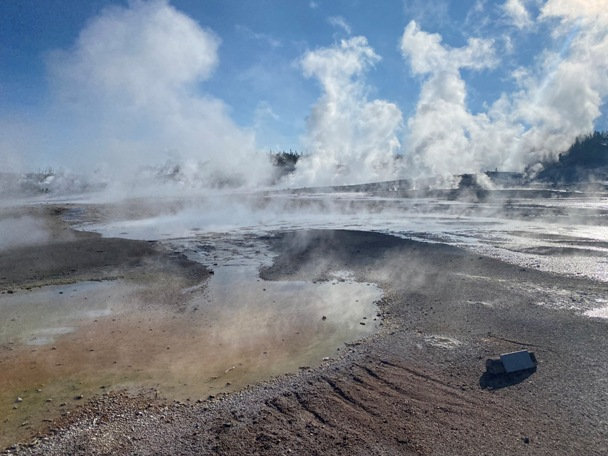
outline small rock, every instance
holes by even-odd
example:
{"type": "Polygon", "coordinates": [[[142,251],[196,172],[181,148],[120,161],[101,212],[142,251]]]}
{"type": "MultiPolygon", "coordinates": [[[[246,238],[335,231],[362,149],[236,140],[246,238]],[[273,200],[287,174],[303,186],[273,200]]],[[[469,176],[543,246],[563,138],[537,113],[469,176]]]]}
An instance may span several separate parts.
{"type": "Polygon", "coordinates": [[[324,314],[322,317],[322,320],[326,320],[327,318],[324,314]]]}
{"type": "Polygon", "coordinates": [[[529,437],[525,436],[527,437],[523,437],[522,439],[525,444],[529,444],[530,442],[530,441],[529,437]]]}
{"type": "Polygon", "coordinates": [[[21,397],[17,397],[15,401],[16,403],[20,403],[24,401],[23,400],[21,397]]]}
{"type": "Polygon", "coordinates": [[[79,400],[83,399],[84,396],[81,394],[80,394],[76,396],[75,395],[74,400],[79,400]]]}

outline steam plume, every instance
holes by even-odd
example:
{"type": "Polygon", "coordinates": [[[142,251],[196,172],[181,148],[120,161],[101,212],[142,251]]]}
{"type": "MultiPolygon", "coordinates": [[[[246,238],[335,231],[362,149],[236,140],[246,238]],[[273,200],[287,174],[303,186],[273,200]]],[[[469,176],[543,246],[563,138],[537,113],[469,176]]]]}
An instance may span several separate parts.
{"type": "MultiPolygon", "coordinates": [[[[556,50],[543,52],[534,68],[520,68],[513,75],[517,81],[517,90],[510,94],[504,93],[484,112],[472,114],[466,104],[466,84],[460,74],[462,68],[481,70],[491,68],[498,63],[492,40],[470,39],[466,47],[453,49],[443,45],[441,35],[424,32],[414,21],[405,28],[401,42],[401,50],[413,73],[425,77],[415,115],[408,120],[409,135],[405,151],[413,168],[429,174],[441,174],[480,171],[495,168],[521,171],[527,166],[541,161],[554,159],[571,145],[577,136],[591,132],[595,121],[601,114],[600,107],[608,92],[608,65],[603,57],[608,51],[608,15],[597,1],[577,1],[549,0],[542,8],[536,23],[553,27],[553,39],[560,44],[556,50]]],[[[523,4],[511,1],[504,4],[513,14],[525,12],[514,7],[523,4]]]]}
{"type": "Polygon", "coordinates": [[[308,117],[308,130],[304,139],[307,148],[314,153],[298,162],[298,172],[293,183],[306,184],[339,184],[392,178],[396,172],[394,157],[400,146],[399,138],[402,127],[402,113],[394,103],[377,99],[370,101],[367,96],[369,89],[363,77],[365,72],[381,59],[368,44],[366,38],[359,36],[342,41],[336,45],[307,52],[300,61],[306,77],[315,77],[321,85],[322,94],[308,117]]]}
{"type": "Polygon", "coordinates": [[[144,164],[163,162],[169,157],[182,165],[182,170],[194,170],[204,182],[226,179],[244,183],[256,183],[264,178],[266,161],[250,159],[255,150],[255,138],[252,132],[239,127],[230,119],[228,107],[220,100],[201,93],[198,85],[211,76],[218,63],[219,38],[211,31],[201,28],[197,23],[162,0],[148,2],[133,1],[128,8],[118,7],[107,8],[83,29],[72,49],[54,52],[47,61],[56,99],[55,107],[74,129],[70,132],[75,138],[74,162],[79,163],[104,162],[110,166],[113,173],[124,171],[127,175],[144,164]]]}

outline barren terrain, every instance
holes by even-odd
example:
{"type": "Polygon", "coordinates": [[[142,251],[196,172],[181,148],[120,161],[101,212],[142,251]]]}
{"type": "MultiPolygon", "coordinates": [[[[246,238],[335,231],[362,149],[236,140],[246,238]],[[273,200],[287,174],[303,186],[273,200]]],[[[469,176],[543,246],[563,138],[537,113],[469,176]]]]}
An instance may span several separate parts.
{"type": "MultiPolygon", "coordinates": [[[[52,455],[67,454],[205,454],[450,455],[573,454],[600,455],[608,453],[607,396],[608,355],[604,349],[608,335],[606,320],[589,318],[572,311],[541,306],[559,291],[573,301],[606,294],[606,284],[583,279],[556,276],[507,264],[445,245],[421,243],[369,232],[320,230],[281,233],[264,239],[277,254],[272,266],[260,270],[262,280],[296,279],[322,282],[334,271],[351,270],[356,280],[378,284],[385,292],[379,305],[382,324],[375,335],[345,346],[319,365],[249,386],[235,392],[185,401],[167,401],[147,391],[101,392],[50,424],[28,444],[9,447],[6,453],[52,455]],[[484,374],[485,358],[524,348],[534,351],[540,364],[535,374],[494,379],[484,374]]],[[[60,242],[35,251],[45,261],[32,263],[33,251],[3,252],[0,259],[3,292],[76,275],[81,279],[101,278],[126,274],[148,274],[148,263],[187,277],[204,277],[206,271],[181,257],[163,253],[146,243],[81,235],[81,239],[60,242]],[[89,263],[95,255],[106,255],[100,263],[89,263]],[[143,260],[149,257],[158,259],[151,263],[143,260]]]]}

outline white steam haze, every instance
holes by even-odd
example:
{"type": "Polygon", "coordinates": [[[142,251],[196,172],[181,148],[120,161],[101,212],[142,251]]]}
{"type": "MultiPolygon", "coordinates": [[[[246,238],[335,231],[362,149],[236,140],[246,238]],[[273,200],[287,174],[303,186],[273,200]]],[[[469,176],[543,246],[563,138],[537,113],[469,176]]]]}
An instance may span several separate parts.
{"type": "Polygon", "coordinates": [[[301,65],[306,76],[317,78],[322,88],[322,95],[313,108],[308,120],[308,131],[304,140],[307,148],[314,153],[305,157],[298,163],[294,183],[309,184],[340,184],[391,179],[396,177],[394,158],[400,147],[399,138],[402,126],[402,116],[398,106],[385,100],[367,100],[368,89],[363,79],[364,72],[381,59],[368,44],[366,38],[359,36],[341,42],[331,47],[307,52],[301,60],[301,65]]]}
{"type": "Polygon", "coordinates": [[[415,115],[408,120],[409,131],[408,146],[412,165],[421,171],[437,174],[457,173],[480,169],[490,163],[494,163],[495,157],[491,157],[478,148],[487,134],[486,127],[489,122],[487,114],[472,115],[468,110],[466,103],[466,85],[460,74],[461,68],[469,68],[479,70],[495,65],[496,61],[491,41],[476,39],[470,39],[466,47],[454,49],[445,48],[441,43],[441,35],[423,32],[413,20],[405,29],[401,43],[401,49],[404,57],[409,58],[412,71],[416,74],[429,75],[422,87],[415,115]]]}
{"type": "Polygon", "coordinates": [[[254,133],[238,126],[230,119],[229,110],[222,100],[196,92],[197,85],[211,77],[217,65],[220,40],[212,31],[204,29],[164,1],[132,1],[129,8],[114,7],[106,9],[83,29],[72,49],[54,52],[47,63],[58,104],[73,122],[74,134],[84,140],[77,145],[82,148],[73,159],[76,164],[103,163],[111,174],[126,177],[143,166],[161,163],[168,159],[180,165],[184,178],[212,184],[226,180],[239,184],[258,184],[257,178],[266,177],[268,164],[264,157],[252,159],[256,151],[254,133]]]}
{"type": "MultiPolygon", "coordinates": [[[[494,168],[521,171],[527,166],[543,160],[555,159],[572,144],[576,137],[592,131],[594,122],[601,114],[600,107],[608,92],[608,66],[605,57],[608,50],[608,26],[607,15],[598,2],[549,0],[543,7],[538,21],[560,20],[552,36],[564,44],[557,51],[547,51],[539,57],[536,68],[521,68],[516,71],[518,90],[510,94],[505,93],[484,112],[472,114],[466,104],[467,87],[459,71],[464,68],[482,70],[497,64],[495,44],[490,40],[470,39],[466,47],[453,49],[441,44],[441,35],[425,33],[414,21],[407,26],[402,37],[401,49],[413,72],[425,76],[415,116],[408,120],[409,134],[406,150],[414,167],[432,174],[475,172],[494,168]]],[[[528,13],[522,2],[509,0],[504,5],[518,28],[528,25],[528,13]]]]}
{"type": "MultiPolygon", "coordinates": [[[[302,78],[315,81],[320,92],[309,112],[301,111],[307,125],[294,149],[307,152],[298,163],[295,173],[281,183],[291,186],[359,183],[431,175],[446,175],[495,169],[520,171],[545,159],[556,159],[578,136],[592,131],[608,92],[608,17],[605,0],[508,0],[493,5],[516,34],[544,28],[552,31],[545,50],[538,54],[532,66],[513,68],[510,74],[516,86],[475,111],[471,110],[467,74],[486,76],[504,63],[504,52],[519,52],[508,37],[484,36],[483,28],[472,32],[461,46],[448,46],[441,34],[428,32],[419,21],[404,22],[403,34],[393,39],[401,55],[403,74],[393,74],[393,83],[405,87],[407,71],[421,84],[416,102],[408,107],[379,95],[367,76],[383,63],[383,56],[341,16],[330,16],[324,20],[348,36],[292,56],[302,78]]],[[[145,168],[164,166],[160,173],[175,174],[186,188],[224,185],[256,187],[270,183],[273,172],[253,125],[240,125],[232,118],[235,108],[205,89],[222,57],[221,36],[179,11],[166,0],[132,0],[124,7],[108,7],[86,24],[71,47],[49,53],[46,63],[51,92],[44,126],[39,119],[0,118],[0,164],[5,168],[26,169],[33,150],[46,151],[50,163],[35,163],[35,169],[54,164],[51,158],[62,156],[64,165],[77,172],[97,170],[106,180],[129,182],[145,168]],[[57,145],[55,136],[67,137],[57,145]]]]}

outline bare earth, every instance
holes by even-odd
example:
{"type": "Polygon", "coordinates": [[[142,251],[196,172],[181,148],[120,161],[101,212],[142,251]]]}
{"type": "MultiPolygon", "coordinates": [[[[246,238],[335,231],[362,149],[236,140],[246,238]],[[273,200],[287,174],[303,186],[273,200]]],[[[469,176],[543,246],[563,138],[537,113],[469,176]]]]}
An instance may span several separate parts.
{"type": "MultiPolygon", "coordinates": [[[[313,454],[326,455],[505,455],[608,454],[608,353],[606,349],[608,322],[538,305],[551,299],[555,290],[565,291],[573,302],[589,295],[606,296],[606,285],[582,279],[559,277],[524,269],[442,245],[416,243],[381,234],[347,231],[315,231],[279,234],[266,240],[278,254],[273,266],[259,272],[264,280],[292,279],[325,280],[331,271],[352,270],[357,280],[378,283],[386,293],[380,306],[384,324],[375,336],[346,347],[320,366],[287,375],[228,394],[186,402],[168,402],[145,393],[113,392],[96,396],[71,414],[57,420],[27,444],[11,446],[5,453],[51,455],[100,454],[253,455],[313,454]],[[524,348],[534,351],[540,363],[536,374],[506,379],[492,379],[483,374],[485,358],[524,348]]],[[[66,280],[100,279],[127,275],[143,277],[166,271],[185,278],[182,286],[205,277],[206,269],[147,243],[71,233],[44,247],[28,248],[0,254],[0,288],[4,291],[66,280]]]]}

